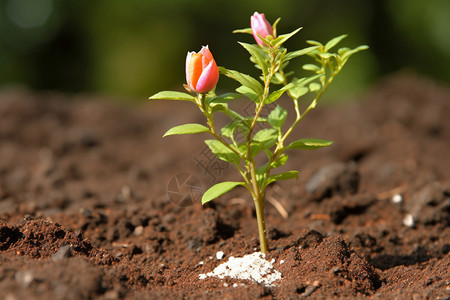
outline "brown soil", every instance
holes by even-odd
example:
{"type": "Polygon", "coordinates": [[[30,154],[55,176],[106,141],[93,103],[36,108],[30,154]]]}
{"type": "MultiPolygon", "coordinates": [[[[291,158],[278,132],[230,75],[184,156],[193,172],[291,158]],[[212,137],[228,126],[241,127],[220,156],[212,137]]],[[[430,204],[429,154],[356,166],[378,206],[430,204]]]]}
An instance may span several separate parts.
{"type": "Polygon", "coordinates": [[[47,93],[36,94],[25,90],[11,89],[0,91],[0,299],[132,299],[175,298],[292,299],[309,298],[450,299],[450,88],[413,76],[397,75],[383,81],[362,101],[341,107],[320,108],[311,113],[297,132],[297,137],[311,137],[335,140],[333,147],[314,151],[292,152],[288,168],[301,170],[299,180],[274,184],[267,193],[268,200],[276,199],[290,215],[285,219],[269,201],[266,207],[270,253],[283,277],[274,287],[267,287],[242,280],[209,278],[199,281],[198,274],[212,271],[221,262],[214,256],[219,249],[225,253],[225,258],[252,253],[258,246],[256,221],[252,203],[245,191],[239,188],[203,207],[198,200],[199,188],[205,189],[216,181],[237,178],[231,167],[211,159],[202,142],[204,136],[160,137],[169,127],[186,122],[203,122],[200,114],[187,103],[157,101],[136,106],[125,106],[95,99],[87,94],[71,97],[47,93]]]}

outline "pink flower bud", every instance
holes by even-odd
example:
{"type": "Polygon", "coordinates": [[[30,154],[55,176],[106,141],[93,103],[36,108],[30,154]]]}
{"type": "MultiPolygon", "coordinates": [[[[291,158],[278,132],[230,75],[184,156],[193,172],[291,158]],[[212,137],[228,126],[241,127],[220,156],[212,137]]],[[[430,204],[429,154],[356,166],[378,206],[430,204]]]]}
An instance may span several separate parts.
{"type": "Polygon", "coordinates": [[[198,53],[192,52],[188,52],[186,60],[186,75],[187,83],[190,89],[198,93],[206,93],[212,90],[216,85],[218,81],[219,77],[219,71],[215,61],[208,47],[209,46],[204,46],[198,53]]]}
{"type": "Polygon", "coordinates": [[[264,45],[264,43],[258,36],[258,35],[264,38],[265,38],[269,35],[273,35],[273,29],[271,25],[266,19],[264,14],[260,14],[256,11],[252,17],[251,15],[251,27],[253,35],[258,45],[264,45]]]}

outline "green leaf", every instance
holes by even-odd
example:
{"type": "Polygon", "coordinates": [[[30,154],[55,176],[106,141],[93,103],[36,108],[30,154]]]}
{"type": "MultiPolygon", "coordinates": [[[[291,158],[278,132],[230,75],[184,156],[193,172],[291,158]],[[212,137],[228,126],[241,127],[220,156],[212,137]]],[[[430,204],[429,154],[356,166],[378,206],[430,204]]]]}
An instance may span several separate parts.
{"type": "Polygon", "coordinates": [[[240,161],[240,157],[238,155],[223,144],[217,140],[205,140],[205,142],[212,152],[214,154],[220,159],[224,161],[232,163],[236,165],[239,165],[240,161]]]}
{"type": "Polygon", "coordinates": [[[254,91],[258,96],[262,94],[263,92],[263,86],[257,80],[246,74],[241,73],[237,71],[231,70],[226,69],[222,67],[219,67],[219,71],[224,75],[235,80],[254,91]]]}
{"type": "Polygon", "coordinates": [[[284,58],[283,61],[287,61],[300,56],[308,54],[315,50],[319,48],[319,46],[313,46],[311,47],[310,47],[299,50],[292,52],[287,53],[284,58]]]}
{"type": "Polygon", "coordinates": [[[321,67],[318,66],[313,64],[306,64],[301,67],[304,69],[304,70],[316,72],[321,70],[321,67]]]}
{"type": "Polygon", "coordinates": [[[207,97],[206,102],[207,106],[212,103],[226,103],[230,101],[238,98],[241,97],[241,94],[235,93],[226,93],[221,95],[213,97],[207,97]]]}
{"type": "Polygon", "coordinates": [[[268,149],[275,145],[278,139],[278,132],[276,129],[270,128],[264,128],[256,133],[253,138],[253,142],[254,141],[261,143],[264,149],[268,149]]]}
{"type": "Polygon", "coordinates": [[[286,34],[280,36],[274,40],[273,40],[271,44],[276,48],[280,47],[281,45],[294,35],[299,32],[302,28],[302,27],[299,28],[290,33],[286,34]]]}
{"type": "Polygon", "coordinates": [[[321,85],[319,83],[313,82],[314,83],[310,83],[309,88],[310,91],[312,92],[316,92],[320,90],[321,89],[321,85]]]}
{"type": "Polygon", "coordinates": [[[317,54],[320,55],[318,56],[324,59],[328,59],[332,57],[336,57],[336,54],[332,53],[321,53],[317,54]]]}
{"type": "Polygon", "coordinates": [[[254,91],[248,87],[246,86],[241,86],[237,88],[236,91],[241,94],[253,101],[253,102],[258,103],[259,101],[259,95],[254,91]]]}
{"type": "Polygon", "coordinates": [[[162,91],[148,98],[151,100],[159,99],[164,100],[173,100],[188,101],[195,102],[195,98],[191,95],[186,93],[174,91],[162,91]]]}
{"type": "Polygon", "coordinates": [[[348,36],[347,34],[343,34],[330,40],[330,41],[326,43],[324,50],[324,52],[328,52],[329,50],[335,46],[341,41],[348,36]]]}
{"type": "Polygon", "coordinates": [[[333,141],[329,141],[320,139],[300,139],[298,140],[293,142],[284,148],[289,149],[304,149],[309,150],[316,149],[329,146],[333,144],[333,141]]]}
{"type": "Polygon", "coordinates": [[[215,113],[216,112],[220,111],[226,114],[229,112],[228,105],[227,103],[211,103],[208,108],[208,110],[211,115],[215,113]]]}
{"type": "Polygon", "coordinates": [[[204,204],[214,199],[231,190],[237,186],[242,185],[244,185],[244,182],[230,182],[226,181],[228,182],[223,182],[216,184],[211,187],[203,194],[202,199],[202,204],[204,204]]]}
{"type": "Polygon", "coordinates": [[[348,49],[344,54],[340,54],[343,61],[345,61],[352,55],[358,52],[369,49],[369,46],[365,45],[361,45],[353,49],[348,49]]]}
{"type": "Polygon", "coordinates": [[[187,124],[176,126],[170,129],[165,133],[163,137],[171,135],[192,134],[204,132],[209,132],[208,128],[200,124],[190,123],[191,124],[187,124]]]}
{"type": "Polygon", "coordinates": [[[257,45],[253,45],[245,43],[239,42],[251,55],[254,59],[256,64],[260,67],[262,71],[264,76],[266,76],[268,72],[268,67],[262,54],[260,51],[261,47],[257,45]]]}
{"type": "Polygon", "coordinates": [[[294,87],[294,84],[290,83],[278,90],[276,90],[273,92],[264,100],[265,104],[269,104],[274,102],[280,98],[286,90],[290,89],[290,88],[294,87]]]}
{"type": "Polygon", "coordinates": [[[307,40],[306,43],[312,45],[319,46],[319,47],[323,46],[323,44],[317,41],[313,40],[307,40]]]}
{"type": "Polygon", "coordinates": [[[283,166],[287,161],[288,160],[288,156],[285,154],[280,154],[282,155],[278,156],[276,160],[271,163],[271,168],[275,169],[276,168],[283,166]]]}
{"type": "Polygon", "coordinates": [[[279,180],[287,180],[295,178],[298,179],[298,176],[299,172],[295,170],[291,171],[284,172],[280,174],[270,176],[267,180],[267,181],[266,185],[279,180]]]}
{"type": "Polygon", "coordinates": [[[270,125],[274,128],[278,130],[280,130],[285,121],[287,117],[287,110],[278,105],[277,105],[270,113],[268,116],[268,121],[270,125]]]}
{"type": "Polygon", "coordinates": [[[312,76],[299,79],[294,79],[291,83],[294,85],[290,90],[291,95],[296,99],[297,99],[306,94],[309,92],[309,89],[305,86],[309,83],[323,76],[323,74],[317,74],[319,75],[314,75],[312,76]]]}
{"type": "Polygon", "coordinates": [[[238,29],[233,31],[232,33],[240,33],[253,34],[252,29],[250,28],[247,28],[243,29],[238,29]]]}

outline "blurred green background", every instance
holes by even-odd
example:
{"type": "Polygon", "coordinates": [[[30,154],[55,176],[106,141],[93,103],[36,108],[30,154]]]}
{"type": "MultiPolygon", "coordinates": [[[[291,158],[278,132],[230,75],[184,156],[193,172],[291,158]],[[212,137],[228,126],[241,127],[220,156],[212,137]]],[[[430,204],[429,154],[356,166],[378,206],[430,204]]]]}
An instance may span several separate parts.
{"type": "MultiPolygon", "coordinates": [[[[55,90],[72,93],[89,92],[129,99],[143,99],[160,90],[180,89],[185,81],[184,66],[187,51],[199,51],[202,45],[208,44],[219,65],[249,73],[255,74],[246,52],[237,44],[237,40],[253,42],[251,35],[232,34],[232,30],[249,27],[250,17],[254,11],[265,13],[268,20],[272,22],[279,17],[283,18],[278,27],[280,33],[287,33],[301,26],[303,30],[286,44],[290,50],[304,48],[306,39],[314,39],[325,42],[336,35],[348,33],[350,37],[343,41],[346,46],[353,47],[362,44],[369,44],[371,49],[354,56],[337,79],[331,92],[335,96],[343,97],[363,91],[381,76],[403,69],[425,74],[440,81],[450,82],[450,0],[326,0],[322,1],[288,0],[213,1],[201,0],[100,0],[94,1],[72,0],[2,0],[0,6],[0,86],[21,84],[37,90],[55,90]]],[[[221,89],[227,89],[228,82],[224,80],[220,84],[221,89]]]]}

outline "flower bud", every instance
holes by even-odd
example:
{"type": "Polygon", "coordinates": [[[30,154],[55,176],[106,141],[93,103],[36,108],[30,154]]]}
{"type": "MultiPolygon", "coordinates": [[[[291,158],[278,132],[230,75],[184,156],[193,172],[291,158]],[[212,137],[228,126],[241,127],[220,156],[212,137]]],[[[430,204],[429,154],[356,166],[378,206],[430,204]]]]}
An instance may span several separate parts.
{"type": "Polygon", "coordinates": [[[192,52],[188,52],[186,60],[186,75],[187,83],[190,89],[198,93],[206,93],[212,90],[216,85],[218,81],[219,77],[219,71],[215,61],[208,47],[209,46],[204,46],[198,53],[192,52]]]}
{"type": "Polygon", "coordinates": [[[265,38],[269,35],[273,35],[273,29],[271,25],[266,19],[264,14],[260,14],[256,11],[251,18],[251,27],[253,35],[258,45],[264,45],[264,43],[258,36],[258,35],[264,38],[265,38]]]}

